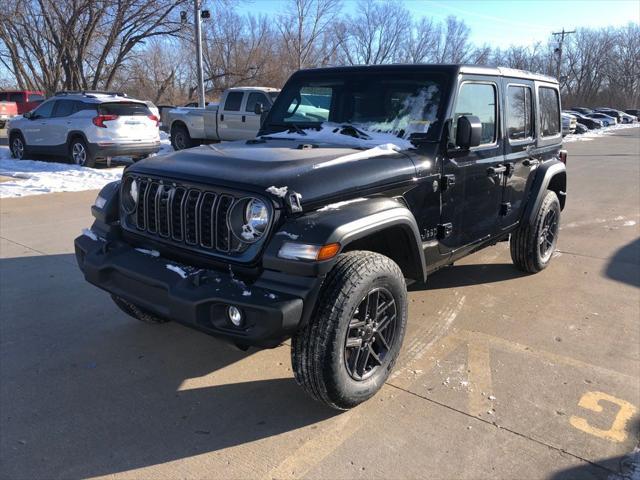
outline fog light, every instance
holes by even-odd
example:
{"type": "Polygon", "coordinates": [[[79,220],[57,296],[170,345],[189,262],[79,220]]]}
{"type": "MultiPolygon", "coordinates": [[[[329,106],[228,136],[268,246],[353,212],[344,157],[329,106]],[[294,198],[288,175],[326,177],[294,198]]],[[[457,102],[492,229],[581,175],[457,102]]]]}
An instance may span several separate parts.
{"type": "Polygon", "coordinates": [[[239,327],[241,326],[243,322],[243,318],[242,313],[237,307],[233,306],[228,306],[227,309],[227,314],[228,318],[234,326],[239,327]]]}

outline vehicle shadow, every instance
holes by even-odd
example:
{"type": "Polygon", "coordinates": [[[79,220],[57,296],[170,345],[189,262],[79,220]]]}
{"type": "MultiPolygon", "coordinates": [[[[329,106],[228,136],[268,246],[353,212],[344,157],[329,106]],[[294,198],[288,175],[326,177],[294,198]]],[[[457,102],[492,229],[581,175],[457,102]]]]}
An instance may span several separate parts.
{"type": "Polygon", "coordinates": [[[408,290],[411,292],[415,291],[434,290],[468,286],[505,281],[529,275],[515,268],[513,264],[509,263],[493,264],[466,264],[449,266],[437,271],[429,276],[426,283],[415,283],[409,286],[408,290]]]}
{"type": "Polygon", "coordinates": [[[617,250],[605,268],[605,272],[606,276],[614,280],[631,285],[636,287],[640,287],[640,237],[617,250]]]}
{"type": "Polygon", "coordinates": [[[0,324],[2,347],[0,354],[0,402],[3,406],[0,421],[0,462],[2,478],[77,478],[111,474],[164,463],[240,445],[299,429],[331,417],[337,413],[308,398],[296,384],[287,368],[290,354],[283,348],[266,352],[243,352],[221,341],[176,324],[147,325],[129,318],[118,310],[107,295],[86,283],[75,265],[72,254],[0,259],[0,324]]]}
{"type": "MultiPolygon", "coordinates": [[[[640,450],[636,448],[635,450],[625,455],[615,456],[598,460],[591,463],[585,463],[579,466],[560,471],[551,476],[549,480],[585,480],[592,479],[615,480],[637,480],[640,476],[640,450]]],[[[640,439],[640,420],[632,423],[629,433],[631,438],[640,439]]]]}

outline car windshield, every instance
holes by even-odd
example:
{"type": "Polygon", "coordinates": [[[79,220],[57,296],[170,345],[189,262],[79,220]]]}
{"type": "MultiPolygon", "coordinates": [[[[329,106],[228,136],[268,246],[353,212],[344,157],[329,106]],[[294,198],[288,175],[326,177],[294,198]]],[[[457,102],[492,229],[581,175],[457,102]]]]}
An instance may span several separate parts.
{"type": "MultiPolygon", "coordinates": [[[[366,138],[382,138],[380,134],[407,141],[436,141],[440,136],[445,82],[446,76],[435,73],[400,74],[392,72],[358,72],[345,74],[326,74],[314,76],[302,76],[290,82],[280,94],[269,116],[268,123],[263,130],[263,134],[272,134],[276,132],[291,132],[313,136],[314,130],[325,133],[330,129],[336,133],[361,139],[366,138]]],[[[329,141],[324,134],[321,139],[329,141]]]]}

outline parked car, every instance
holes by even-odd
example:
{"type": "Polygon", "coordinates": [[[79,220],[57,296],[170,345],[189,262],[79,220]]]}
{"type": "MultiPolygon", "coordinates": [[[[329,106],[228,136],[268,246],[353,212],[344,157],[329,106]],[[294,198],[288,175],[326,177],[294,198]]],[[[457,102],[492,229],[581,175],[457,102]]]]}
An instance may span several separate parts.
{"type": "Polygon", "coordinates": [[[603,121],[599,120],[587,117],[587,116],[575,111],[570,110],[565,112],[572,115],[576,118],[577,122],[582,124],[586,126],[587,128],[592,129],[597,129],[603,127],[603,121]]]}
{"type": "Polygon", "coordinates": [[[619,112],[622,120],[622,123],[628,124],[633,123],[638,119],[634,116],[621,111],[619,112]]]}
{"type": "Polygon", "coordinates": [[[593,110],[589,108],[581,107],[574,107],[569,110],[575,111],[584,115],[586,115],[594,112],[593,111],[593,110]]]}
{"type": "Polygon", "coordinates": [[[596,107],[595,112],[600,113],[602,113],[616,119],[616,123],[623,123],[623,119],[620,112],[617,110],[609,108],[597,108],[596,107]]]}
{"type": "Polygon", "coordinates": [[[595,112],[595,113],[585,115],[589,118],[591,118],[599,120],[603,122],[605,126],[609,126],[618,124],[616,118],[610,116],[599,112],[595,112]]]}
{"type": "Polygon", "coordinates": [[[18,116],[17,109],[17,104],[14,102],[4,101],[0,101],[0,129],[4,129],[7,122],[13,117],[18,116]]]}
{"type": "Polygon", "coordinates": [[[171,137],[171,144],[175,150],[180,150],[209,142],[218,142],[222,140],[237,140],[254,138],[260,127],[261,113],[256,113],[256,107],[259,103],[263,109],[269,109],[280,90],[266,87],[239,87],[226,90],[222,96],[220,104],[210,104],[205,108],[177,108],[168,112],[168,126],[171,137]]]}
{"type": "Polygon", "coordinates": [[[640,120],[640,109],[628,109],[624,111],[626,112],[625,113],[636,117],[636,120],[640,120]]]}
{"type": "Polygon", "coordinates": [[[93,167],[98,160],[119,156],[130,156],[136,161],[160,150],[158,117],[153,115],[145,103],[115,92],[85,91],[83,92],[60,92],[40,105],[34,110],[9,121],[8,128],[9,145],[14,158],[22,159],[31,153],[65,157],[69,158],[72,162],[82,166],[93,167]]]}
{"type": "Polygon", "coordinates": [[[589,128],[585,125],[577,121],[575,131],[574,133],[577,134],[582,134],[588,132],[589,128]]]}
{"type": "Polygon", "coordinates": [[[577,120],[574,116],[563,112],[561,115],[562,121],[562,136],[566,136],[568,134],[572,134],[575,132],[577,120]]]}
{"type": "Polygon", "coordinates": [[[40,91],[20,90],[13,91],[0,91],[0,101],[16,102],[18,115],[21,115],[32,110],[34,108],[41,104],[45,99],[44,92],[40,91]]]}
{"type": "Polygon", "coordinates": [[[130,316],[152,324],[174,320],[242,346],[276,347],[292,336],[292,363],[296,381],[313,397],[335,409],[349,409],[372,397],[385,383],[400,352],[407,325],[407,282],[425,282],[427,275],[479,249],[509,240],[512,260],[519,269],[532,274],[546,268],[554,257],[567,190],[566,153],[562,147],[559,85],[554,78],[517,70],[456,65],[380,65],[302,70],[292,75],[263,121],[258,138],[190,149],[144,160],[126,168],[122,180],[103,187],[92,210],[95,220],[90,230],[75,240],[76,260],[87,281],[110,293],[117,306],[130,316]],[[310,91],[328,96],[330,121],[312,118],[303,123],[292,122],[304,94],[310,91]]]}

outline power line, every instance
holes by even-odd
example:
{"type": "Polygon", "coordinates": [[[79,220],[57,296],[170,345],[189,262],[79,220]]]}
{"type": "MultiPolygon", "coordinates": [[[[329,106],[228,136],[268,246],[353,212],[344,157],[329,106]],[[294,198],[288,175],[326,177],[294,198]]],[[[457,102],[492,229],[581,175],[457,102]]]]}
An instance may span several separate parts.
{"type": "Polygon", "coordinates": [[[557,47],[556,53],[558,53],[557,76],[558,82],[560,80],[561,62],[562,61],[563,45],[565,38],[565,36],[571,34],[575,33],[575,31],[565,31],[564,26],[561,32],[551,32],[554,37],[560,36],[558,49],[557,47]]]}

